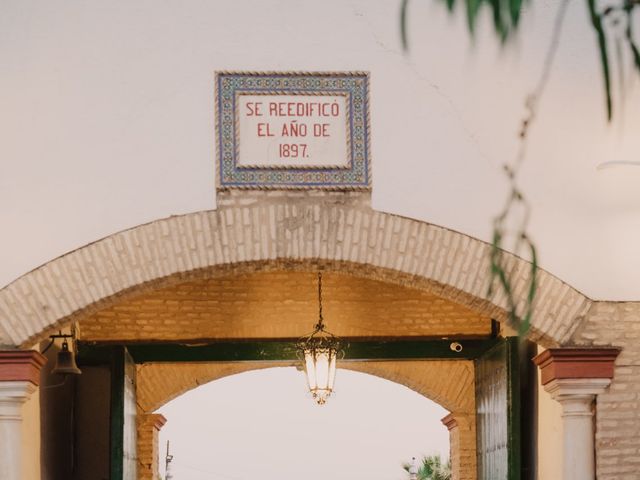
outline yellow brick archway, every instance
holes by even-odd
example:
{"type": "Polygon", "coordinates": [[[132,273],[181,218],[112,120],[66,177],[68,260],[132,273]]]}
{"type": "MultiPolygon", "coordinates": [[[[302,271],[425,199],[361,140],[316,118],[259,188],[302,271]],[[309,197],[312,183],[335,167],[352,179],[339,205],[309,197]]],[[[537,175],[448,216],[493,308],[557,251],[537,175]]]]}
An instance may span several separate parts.
{"type": "MultiPolygon", "coordinates": [[[[389,361],[367,362],[342,362],[340,368],[368,374],[403,385],[437,403],[450,411],[472,414],[475,412],[473,362],[465,360],[433,360],[431,361],[389,361]]],[[[152,413],[170,401],[200,386],[225,377],[259,369],[294,366],[291,362],[219,362],[215,363],[186,363],[142,364],[137,367],[138,395],[137,402],[142,413],[152,413]]]]}
{"type": "MultiPolygon", "coordinates": [[[[27,274],[0,290],[0,344],[8,347],[32,344],[52,329],[82,314],[113,303],[122,297],[171,282],[181,282],[200,271],[253,271],[257,268],[311,269],[318,264],[364,276],[418,286],[445,298],[469,307],[482,314],[501,319],[506,300],[499,295],[486,299],[488,275],[487,260],[489,246],[483,242],[441,227],[373,210],[354,194],[323,192],[319,195],[289,198],[288,194],[274,196],[264,193],[253,197],[233,196],[214,211],[200,212],[159,220],[115,234],[51,261],[27,274]]],[[[541,272],[537,307],[530,336],[544,345],[562,344],[567,341],[590,306],[591,301],[549,273],[541,272]]],[[[515,274],[528,271],[530,264],[516,257],[510,257],[515,274]]],[[[524,289],[526,281],[516,283],[516,291],[524,289]]]]}
{"type": "MultiPolygon", "coordinates": [[[[471,480],[476,478],[476,435],[474,381],[473,361],[443,360],[428,361],[343,362],[340,368],[367,374],[405,386],[442,406],[452,413],[447,417],[455,420],[456,427],[450,430],[451,454],[453,477],[458,480],[471,480]]],[[[137,373],[138,404],[140,419],[153,419],[159,415],[152,413],[168,402],[198,387],[225,377],[265,368],[294,366],[286,362],[258,363],[221,362],[204,364],[149,364],[139,365],[137,373]]],[[[146,426],[141,429],[143,434],[138,445],[138,451],[146,447],[140,443],[149,441],[151,429],[146,426]]]]}
{"type": "MultiPolygon", "coordinates": [[[[91,342],[147,342],[152,341],[198,343],[208,340],[235,339],[293,339],[308,334],[316,323],[318,313],[316,272],[292,270],[293,265],[288,264],[285,270],[263,270],[264,265],[245,265],[242,273],[234,273],[202,270],[188,280],[178,283],[169,282],[150,290],[132,292],[111,305],[104,305],[93,313],[86,311],[73,317],[80,328],[79,339],[91,342]],[[257,269],[250,273],[249,266],[257,269]]],[[[376,272],[370,272],[368,277],[349,274],[346,265],[334,266],[335,270],[325,266],[323,281],[323,309],[330,331],[342,337],[366,337],[370,338],[415,337],[439,338],[444,336],[473,337],[488,337],[491,333],[491,318],[462,305],[442,298],[426,290],[371,278],[376,272]]],[[[295,268],[315,268],[311,265],[300,264],[295,268]]]]}

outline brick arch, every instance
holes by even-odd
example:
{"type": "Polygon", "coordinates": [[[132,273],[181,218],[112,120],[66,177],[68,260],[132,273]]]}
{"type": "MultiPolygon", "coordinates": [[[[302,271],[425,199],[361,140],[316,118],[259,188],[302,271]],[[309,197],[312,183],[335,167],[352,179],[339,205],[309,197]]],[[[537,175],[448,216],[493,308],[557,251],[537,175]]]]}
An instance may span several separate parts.
{"type": "Polygon", "coordinates": [[[153,413],[167,403],[198,387],[225,377],[256,370],[281,367],[294,366],[294,362],[216,362],[214,363],[165,363],[143,364],[137,366],[137,403],[141,413],[153,413]]]}
{"type": "MultiPolygon", "coordinates": [[[[137,292],[198,275],[272,268],[309,269],[320,265],[359,275],[425,288],[442,297],[470,307],[480,313],[504,319],[505,298],[498,293],[492,298],[486,298],[488,275],[488,244],[446,228],[372,210],[357,193],[258,192],[254,194],[232,194],[213,211],[203,211],[159,220],[117,233],[55,259],[21,277],[0,290],[0,346],[23,346],[38,340],[50,330],[83,314],[137,292]]],[[[531,332],[532,337],[546,346],[567,342],[590,305],[590,300],[557,278],[544,271],[540,273],[539,298],[531,332]]],[[[529,263],[511,255],[513,273],[523,272],[515,288],[516,292],[524,291],[529,263]]]]}

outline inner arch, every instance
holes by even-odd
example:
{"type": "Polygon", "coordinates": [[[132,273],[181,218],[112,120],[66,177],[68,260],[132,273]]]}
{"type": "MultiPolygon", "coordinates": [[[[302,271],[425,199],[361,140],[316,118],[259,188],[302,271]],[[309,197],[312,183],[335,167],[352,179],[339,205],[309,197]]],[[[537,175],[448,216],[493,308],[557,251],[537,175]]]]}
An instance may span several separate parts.
{"type": "Polygon", "coordinates": [[[340,370],[336,393],[325,406],[319,407],[305,394],[303,375],[291,368],[256,371],[230,376],[201,387],[165,405],[160,411],[169,419],[161,433],[161,440],[170,440],[175,461],[173,471],[176,476],[186,473],[196,473],[198,468],[209,472],[201,478],[232,478],[242,480],[253,478],[280,478],[287,480],[303,477],[308,479],[333,478],[340,480],[351,478],[370,478],[374,480],[390,478],[403,478],[402,462],[425,453],[437,453],[448,457],[448,432],[439,420],[448,412],[427,399],[412,392],[400,385],[371,376],[340,370]],[[192,445],[188,450],[184,444],[185,436],[192,445]]]}

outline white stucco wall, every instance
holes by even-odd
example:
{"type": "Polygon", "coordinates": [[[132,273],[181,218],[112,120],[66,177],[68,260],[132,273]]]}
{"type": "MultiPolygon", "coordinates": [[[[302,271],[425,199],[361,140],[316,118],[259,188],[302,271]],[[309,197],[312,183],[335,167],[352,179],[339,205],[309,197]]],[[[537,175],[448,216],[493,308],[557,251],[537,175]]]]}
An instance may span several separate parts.
{"type": "MultiPolygon", "coordinates": [[[[371,72],[373,179],[373,205],[377,209],[429,221],[489,240],[491,220],[502,204],[505,187],[499,166],[513,156],[524,96],[536,82],[558,2],[537,0],[524,16],[520,38],[501,51],[488,28],[480,28],[477,45],[471,45],[462,14],[450,18],[439,1],[410,2],[410,56],[401,54],[398,29],[398,2],[341,1],[301,2],[290,0],[206,2],[153,1],[73,2],[58,0],[6,0],[0,8],[0,129],[4,134],[0,147],[0,286],[59,255],[114,232],[169,215],[214,208],[213,75],[215,70],[366,70],[371,72]]],[[[522,184],[534,207],[531,227],[544,267],[591,297],[603,299],[640,299],[640,221],[639,166],[596,171],[596,164],[611,160],[636,160],[640,145],[640,88],[630,78],[626,112],[612,128],[607,129],[597,50],[583,2],[571,2],[555,67],[532,136],[522,184]]]]}

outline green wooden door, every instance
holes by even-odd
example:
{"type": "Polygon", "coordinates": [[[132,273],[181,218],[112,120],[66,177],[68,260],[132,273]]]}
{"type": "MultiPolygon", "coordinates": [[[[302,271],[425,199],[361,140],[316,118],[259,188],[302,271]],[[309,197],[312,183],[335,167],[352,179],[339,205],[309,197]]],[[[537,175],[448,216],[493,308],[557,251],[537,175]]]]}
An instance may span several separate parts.
{"type": "Polygon", "coordinates": [[[517,338],[509,338],[499,343],[475,361],[477,437],[477,452],[478,480],[521,480],[520,409],[520,394],[517,338]]]}
{"type": "Polygon", "coordinates": [[[110,451],[111,457],[110,480],[135,480],[137,476],[136,408],[136,366],[126,348],[120,346],[111,348],[111,444],[110,451]]]}

